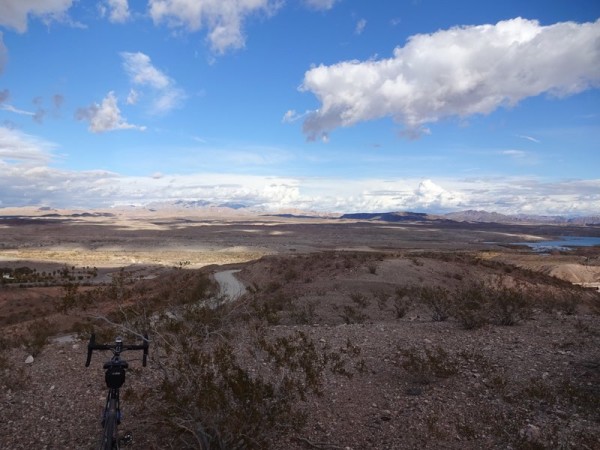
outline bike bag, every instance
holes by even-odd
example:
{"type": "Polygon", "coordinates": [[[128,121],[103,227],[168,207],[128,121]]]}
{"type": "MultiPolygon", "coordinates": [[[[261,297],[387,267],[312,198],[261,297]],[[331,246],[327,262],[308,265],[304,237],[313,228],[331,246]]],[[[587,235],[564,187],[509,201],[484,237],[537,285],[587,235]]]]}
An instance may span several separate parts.
{"type": "Polygon", "coordinates": [[[125,380],[125,372],[128,367],[128,363],[124,361],[110,361],[104,364],[106,385],[112,389],[118,389],[124,384],[125,380]]]}

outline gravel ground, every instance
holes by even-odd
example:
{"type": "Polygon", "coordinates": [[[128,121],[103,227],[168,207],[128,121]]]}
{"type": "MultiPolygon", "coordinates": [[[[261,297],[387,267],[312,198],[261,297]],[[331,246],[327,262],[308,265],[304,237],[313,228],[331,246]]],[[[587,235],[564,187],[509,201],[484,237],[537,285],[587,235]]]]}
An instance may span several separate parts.
{"type": "MultiPolygon", "coordinates": [[[[380,308],[375,301],[373,288],[390,289],[407,281],[421,279],[450,286],[466,274],[474,277],[486,269],[426,260],[398,259],[372,262],[376,270],[368,270],[369,261],[354,265],[332,263],[327,271],[314,260],[302,262],[312,270],[292,276],[287,265],[280,276],[289,278],[283,289],[298,307],[316,304],[312,322],[298,325],[284,315],[279,324],[270,327],[274,335],[285,335],[297,330],[305,331],[318,345],[336,350],[350,342],[361,351],[354,359],[353,377],[328,375],[324,381],[323,396],[311,396],[299,406],[307,413],[308,423],[300,433],[275,437],[268,448],[277,449],[482,449],[531,449],[536,448],[600,449],[600,317],[581,310],[573,315],[535,311],[532,319],[513,326],[488,325],[476,330],[464,331],[454,319],[435,323],[426,308],[417,307],[398,320],[390,307],[380,308]],[[363,323],[344,324],[340,316],[340,306],[348,302],[348,294],[361,289],[370,296],[363,323]],[[422,365],[414,361],[420,355],[422,365]]],[[[22,347],[3,352],[0,364],[0,449],[94,449],[100,434],[100,414],[106,397],[102,363],[108,356],[94,355],[91,367],[85,368],[86,342],[54,342],[27,363],[28,355],[22,347]]],[[[160,373],[152,360],[143,370],[137,354],[125,355],[131,366],[122,400],[125,416],[122,429],[133,431],[135,449],[178,448],[158,432],[152,407],[142,396],[159,388],[160,373]]],[[[248,284],[261,284],[277,278],[281,260],[274,259],[247,265],[239,275],[248,284]]],[[[300,273],[300,264],[291,268],[300,273]]]]}

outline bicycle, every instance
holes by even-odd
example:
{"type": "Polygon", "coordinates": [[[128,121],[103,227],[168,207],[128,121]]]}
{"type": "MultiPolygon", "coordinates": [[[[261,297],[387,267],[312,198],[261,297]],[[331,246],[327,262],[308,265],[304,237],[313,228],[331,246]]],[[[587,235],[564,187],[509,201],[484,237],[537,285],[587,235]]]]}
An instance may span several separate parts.
{"type": "Polygon", "coordinates": [[[124,384],[126,371],[129,367],[128,362],[120,358],[121,352],[128,350],[143,350],[143,358],[142,363],[145,368],[148,353],[149,343],[147,333],[143,337],[143,344],[139,345],[128,345],[123,343],[121,338],[117,337],[114,344],[95,344],[95,334],[91,334],[85,366],[89,367],[91,360],[93,350],[101,351],[110,350],[113,354],[112,358],[103,365],[105,372],[105,381],[108,388],[108,392],[105,407],[102,416],[102,425],[103,431],[101,441],[99,447],[100,450],[119,450],[121,443],[126,445],[132,442],[132,437],[130,433],[119,439],[118,434],[118,426],[121,421],[121,415],[119,395],[121,386],[124,384]]]}

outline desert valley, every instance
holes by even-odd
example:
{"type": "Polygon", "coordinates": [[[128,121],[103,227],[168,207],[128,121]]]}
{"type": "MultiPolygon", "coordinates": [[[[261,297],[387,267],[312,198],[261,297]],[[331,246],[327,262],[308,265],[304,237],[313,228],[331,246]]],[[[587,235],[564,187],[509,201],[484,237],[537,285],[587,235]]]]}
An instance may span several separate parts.
{"type": "Polygon", "coordinates": [[[84,368],[87,340],[91,331],[108,342],[118,335],[131,342],[144,330],[151,335],[151,359],[144,369],[133,354],[123,397],[124,428],[133,432],[133,448],[411,449],[415,448],[592,449],[600,446],[600,245],[533,249],[525,244],[571,237],[600,238],[600,224],[496,223],[402,214],[386,217],[295,215],[263,215],[223,209],[70,211],[17,208],[0,210],[0,385],[0,440],[2,448],[95,448],[105,390],[100,356],[84,368]],[[226,272],[244,286],[238,292],[229,290],[226,272]]]}

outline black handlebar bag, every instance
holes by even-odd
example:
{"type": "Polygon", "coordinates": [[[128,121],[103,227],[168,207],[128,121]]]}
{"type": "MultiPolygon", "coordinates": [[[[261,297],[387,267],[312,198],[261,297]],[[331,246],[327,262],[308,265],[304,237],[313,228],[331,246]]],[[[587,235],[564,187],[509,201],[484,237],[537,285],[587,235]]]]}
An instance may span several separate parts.
{"type": "Polygon", "coordinates": [[[114,389],[118,389],[124,384],[125,380],[125,373],[128,366],[127,362],[121,361],[115,362],[111,361],[104,364],[104,369],[106,370],[105,377],[106,384],[109,388],[114,389]]]}

